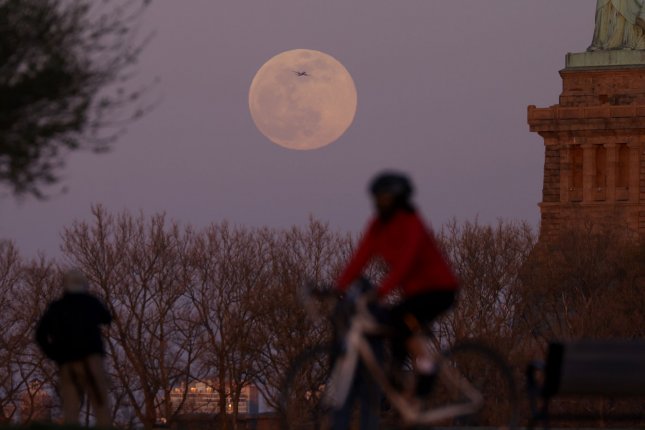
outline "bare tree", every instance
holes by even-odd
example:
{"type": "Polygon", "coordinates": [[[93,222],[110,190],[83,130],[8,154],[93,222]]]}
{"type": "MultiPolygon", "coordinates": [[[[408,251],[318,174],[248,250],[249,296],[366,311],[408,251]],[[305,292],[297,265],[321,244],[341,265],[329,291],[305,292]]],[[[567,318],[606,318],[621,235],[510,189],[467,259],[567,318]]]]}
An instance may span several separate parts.
{"type": "MultiPolygon", "coordinates": [[[[523,370],[526,364],[524,351],[525,337],[519,326],[518,319],[523,306],[522,299],[521,278],[522,270],[535,244],[536,238],[528,224],[501,220],[492,225],[482,225],[477,220],[458,223],[454,219],[446,224],[439,235],[439,239],[460,280],[461,289],[453,309],[436,323],[436,331],[442,344],[448,346],[466,338],[474,338],[492,347],[514,367],[516,380],[521,382],[524,377],[523,370]]],[[[492,373],[485,376],[488,380],[486,389],[493,393],[503,393],[502,381],[497,374],[492,373]]],[[[497,403],[493,402],[487,405],[484,418],[494,420],[498,414],[504,414],[505,402],[497,403]]],[[[481,363],[473,362],[472,366],[482,372],[481,363]]]]}
{"type": "Polygon", "coordinates": [[[20,379],[23,383],[25,388],[21,397],[22,404],[20,421],[25,423],[35,420],[51,417],[60,404],[57,394],[57,370],[55,364],[45,358],[37,347],[33,339],[36,323],[50,302],[62,294],[60,270],[54,261],[47,259],[43,254],[36,258],[24,263],[21,273],[21,278],[18,283],[14,285],[14,293],[21,299],[14,301],[14,317],[18,324],[23,335],[23,345],[17,354],[20,379]]]}
{"type": "Polygon", "coordinates": [[[456,306],[443,323],[441,332],[450,341],[467,337],[476,337],[496,345],[508,346],[509,353],[517,342],[515,328],[520,297],[520,273],[535,244],[536,238],[531,228],[525,223],[517,223],[500,220],[494,225],[483,225],[476,221],[459,224],[453,219],[442,229],[439,239],[460,280],[461,289],[456,306]]]}
{"type": "Polygon", "coordinates": [[[23,261],[13,243],[0,241],[0,305],[4,311],[0,314],[0,415],[3,422],[28,422],[35,418],[51,416],[52,409],[55,405],[55,369],[52,362],[45,360],[33,341],[34,325],[49,302],[58,292],[56,287],[57,277],[57,269],[53,262],[41,256],[31,261],[23,261]]]}
{"type": "Polygon", "coordinates": [[[642,303],[645,298],[639,287],[644,275],[642,260],[644,254],[642,246],[626,231],[609,228],[599,228],[591,222],[569,228],[565,233],[540,245],[533,254],[524,271],[525,317],[533,333],[544,341],[555,339],[568,339],[584,337],[638,337],[642,335],[642,324],[638,324],[641,312],[631,312],[636,304],[642,303]]]}
{"type": "MultiPolygon", "coordinates": [[[[301,297],[302,287],[308,284],[324,288],[330,288],[335,280],[341,266],[348,258],[351,246],[351,240],[349,236],[330,231],[328,225],[312,218],[306,227],[295,227],[278,233],[270,251],[271,266],[268,287],[261,305],[261,330],[265,343],[260,362],[261,370],[260,388],[269,405],[276,410],[280,410],[279,397],[286,372],[293,361],[300,353],[331,340],[331,328],[325,320],[311,319],[301,297]]],[[[325,310],[321,309],[324,316],[325,310]]]]}
{"type": "MultiPolygon", "coordinates": [[[[18,409],[16,402],[17,394],[22,388],[22,381],[16,381],[15,376],[17,361],[14,354],[23,346],[17,328],[18,323],[13,312],[3,311],[0,315],[0,418],[3,423],[9,423],[18,409]]],[[[22,261],[16,248],[12,242],[6,241],[0,241],[0,305],[3,310],[14,310],[16,306],[14,290],[19,278],[22,267],[22,261]]]]}
{"type": "Polygon", "coordinates": [[[237,428],[238,405],[243,388],[254,383],[257,378],[256,365],[263,341],[259,324],[253,303],[265,297],[266,289],[269,245],[272,239],[268,229],[252,230],[230,227],[227,223],[210,225],[204,232],[196,237],[193,244],[191,261],[194,277],[190,293],[192,304],[198,316],[197,322],[202,329],[200,362],[203,366],[204,381],[218,393],[219,398],[218,407],[221,429],[229,427],[227,416],[231,415],[233,428],[237,428]]]}
{"type": "Polygon", "coordinates": [[[114,379],[118,381],[117,406],[127,406],[147,430],[152,428],[158,420],[160,413],[170,419],[174,413],[170,400],[170,388],[190,381],[191,368],[197,356],[194,327],[189,324],[191,311],[187,297],[188,278],[183,251],[192,233],[188,230],[182,231],[176,223],[167,224],[163,215],[154,216],[148,220],[142,215],[134,217],[125,212],[115,218],[99,206],[92,209],[95,220],[93,227],[85,223],[76,223],[63,233],[63,250],[70,261],[85,272],[107,302],[114,317],[112,328],[107,332],[108,348],[114,372],[114,379]]]}

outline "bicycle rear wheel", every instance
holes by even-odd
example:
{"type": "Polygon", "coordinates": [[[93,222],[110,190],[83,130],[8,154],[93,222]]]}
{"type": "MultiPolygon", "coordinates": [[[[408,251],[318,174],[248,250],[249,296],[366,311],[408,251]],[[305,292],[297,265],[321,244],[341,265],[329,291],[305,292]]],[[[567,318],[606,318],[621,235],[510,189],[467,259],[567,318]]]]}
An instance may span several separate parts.
{"type": "Polygon", "coordinates": [[[332,355],[332,347],[324,345],[305,352],[295,359],[286,376],[281,398],[282,412],[282,430],[320,430],[329,428],[329,412],[321,403],[329,378],[332,355]]]}
{"type": "Polygon", "coordinates": [[[444,420],[446,425],[484,426],[503,429],[515,429],[518,422],[518,402],[517,389],[511,369],[503,358],[492,348],[474,341],[466,341],[456,345],[444,354],[439,364],[439,375],[437,383],[425,405],[430,410],[451,405],[461,410],[452,418],[444,420]]]}

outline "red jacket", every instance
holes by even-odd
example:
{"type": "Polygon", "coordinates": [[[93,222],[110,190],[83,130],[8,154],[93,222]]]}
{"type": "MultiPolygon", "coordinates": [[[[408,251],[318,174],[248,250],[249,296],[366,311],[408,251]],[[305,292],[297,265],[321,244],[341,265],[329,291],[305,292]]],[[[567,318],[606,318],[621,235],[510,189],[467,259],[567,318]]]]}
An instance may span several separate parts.
{"type": "Polygon", "coordinates": [[[449,265],[440,252],[433,236],[415,212],[399,211],[388,221],[384,222],[377,218],[371,221],[356,250],[345,269],[341,274],[338,281],[338,288],[345,292],[351,282],[360,276],[363,269],[374,257],[381,257],[390,269],[378,289],[378,296],[383,297],[398,287],[405,297],[431,291],[455,291],[458,287],[458,282],[449,265]]]}

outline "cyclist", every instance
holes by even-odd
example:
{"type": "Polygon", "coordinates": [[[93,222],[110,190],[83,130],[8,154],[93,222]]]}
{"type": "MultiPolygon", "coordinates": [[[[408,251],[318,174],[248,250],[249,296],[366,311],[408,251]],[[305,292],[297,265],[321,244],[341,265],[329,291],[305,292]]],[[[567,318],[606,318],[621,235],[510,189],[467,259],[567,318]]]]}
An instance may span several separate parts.
{"type": "Polygon", "coordinates": [[[361,276],[363,270],[373,259],[380,259],[387,264],[388,271],[376,289],[379,303],[385,304],[392,292],[400,292],[400,301],[389,308],[387,324],[391,325],[395,333],[392,344],[394,357],[401,362],[409,355],[417,376],[416,396],[427,395],[434,384],[435,374],[434,364],[431,357],[424,347],[421,327],[429,323],[452,306],[458,289],[458,281],[449,264],[442,255],[431,232],[425,225],[412,203],[413,186],[407,176],[401,173],[388,171],[378,174],[371,182],[369,189],[376,211],[353,255],[338,278],[337,287],[344,292],[351,283],[361,276]]]}

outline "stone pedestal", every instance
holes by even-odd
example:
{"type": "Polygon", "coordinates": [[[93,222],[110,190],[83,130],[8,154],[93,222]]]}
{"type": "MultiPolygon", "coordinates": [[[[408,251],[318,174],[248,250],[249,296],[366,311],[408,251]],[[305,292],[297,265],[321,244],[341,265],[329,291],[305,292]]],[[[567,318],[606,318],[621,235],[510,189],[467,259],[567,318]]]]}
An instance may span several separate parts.
{"type": "Polygon", "coordinates": [[[531,130],[544,138],[545,158],[543,195],[541,205],[541,237],[558,233],[572,224],[589,221],[596,223],[627,228],[645,238],[645,51],[599,51],[590,53],[567,54],[566,68],[560,71],[564,86],[557,105],[545,108],[528,107],[528,122],[531,130]]]}

